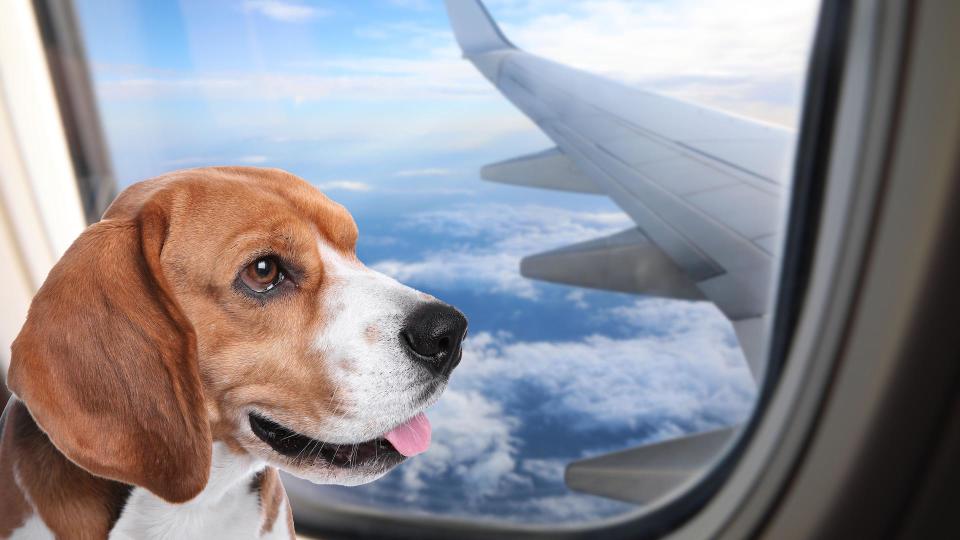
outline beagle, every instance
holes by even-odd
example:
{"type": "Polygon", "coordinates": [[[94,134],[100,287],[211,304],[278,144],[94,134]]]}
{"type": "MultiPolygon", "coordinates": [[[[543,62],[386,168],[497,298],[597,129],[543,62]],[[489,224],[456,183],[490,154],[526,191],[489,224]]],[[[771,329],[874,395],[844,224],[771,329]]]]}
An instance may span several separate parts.
{"type": "Polygon", "coordinates": [[[459,360],[468,322],[458,310],[365,267],[354,254],[358,230],[348,211],[299,178],[282,170],[226,167],[178,171],[130,186],[114,201],[101,220],[84,231],[55,266],[34,299],[25,324],[14,343],[8,381],[13,396],[5,411],[0,434],[0,538],[293,538],[292,514],[277,469],[318,483],[352,485],[373,481],[430,444],[430,425],[422,411],[437,400],[459,360]]]}

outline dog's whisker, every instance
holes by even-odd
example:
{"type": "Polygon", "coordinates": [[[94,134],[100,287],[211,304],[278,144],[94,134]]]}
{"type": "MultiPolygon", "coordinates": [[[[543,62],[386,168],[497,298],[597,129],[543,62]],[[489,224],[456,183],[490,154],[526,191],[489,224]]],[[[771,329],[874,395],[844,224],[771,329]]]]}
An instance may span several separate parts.
{"type": "MultiPolygon", "coordinates": [[[[319,435],[312,437],[313,442],[304,447],[293,460],[299,461],[302,455],[304,460],[308,460],[315,461],[321,454],[324,448],[325,442],[321,442],[319,435]],[[316,455],[312,457],[311,456],[314,452],[316,449],[316,455]]],[[[343,386],[342,381],[337,384],[337,385],[331,395],[330,401],[333,402],[343,386]]],[[[336,407],[334,413],[336,412],[336,407]]]]}

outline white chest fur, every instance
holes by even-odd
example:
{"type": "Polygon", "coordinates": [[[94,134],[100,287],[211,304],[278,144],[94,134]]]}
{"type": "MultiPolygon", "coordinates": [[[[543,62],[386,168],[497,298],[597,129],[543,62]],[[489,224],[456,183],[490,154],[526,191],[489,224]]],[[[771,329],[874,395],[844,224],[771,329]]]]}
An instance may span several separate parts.
{"type": "MultiPolygon", "coordinates": [[[[206,487],[197,497],[183,504],[170,504],[142,488],[134,488],[110,536],[110,540],[147,539],[214,539],[218,538],[241,539],[261,538],[260,533],[264,517],[260,507],[259,494],[250,490],[251,482],[255,474],[264,468],[264,463],[247,456],[238,456],[232,453],[221,443],[214,443],[211,476],[206,487]]],[[[285,520],[279,519],[267,536],[271,538],[289,538],[285,520]]]]}

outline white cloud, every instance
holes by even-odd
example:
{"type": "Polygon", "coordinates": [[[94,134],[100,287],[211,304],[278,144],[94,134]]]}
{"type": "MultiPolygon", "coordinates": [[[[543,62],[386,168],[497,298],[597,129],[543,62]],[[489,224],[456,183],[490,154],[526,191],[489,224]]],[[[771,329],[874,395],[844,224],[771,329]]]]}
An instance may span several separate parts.
{"type": "Polygon", "coordinates": [[[520,420],[504,411],[502,405],[475,391],[449,391],[429,414],[434,431],[430,451],[402,468],[403,482],[410,490],[406,493],[411,500],[421,496],[417,492],[427,487],[427,478],[452,473],[475,487],[468,495],[477,498],[493,495],[507,483],[523,482],[517,471],[517,441],[511,432],[519,426],[520,420]]]}
{"type": "Polygon", "coordinates": [[[560,459],[547,459],[529,458],[522,461],[520,467],[525,473],[529,474],[533,477],[556,482],[563,479],[566,463],[560,459]]]}
{"type": "Polygon", "coordinates": [[[372,267],[401,281],[413,284],[428,284],[432,287],[445,288],[480,288],[495,293],[510,294],[529,299],[537,299],[538,293],[536,283],[521,276],[518,271],[520,259],[524,256],[549,249],[614,233],[630,226],[632,222],[621,212],[584,212],[532,205],[516,206],[497,204],[473,205],[460,205],[452,209],[415,214],[400,226],[411,229],[428,230],[463,239],[486,239],[479,247],[467,245],[429,253],[415,260],[392,259],[375,262],[372,267]]]}
{"type": "Polygon", "coordinates": [[[475,71],[470,64],[464,61],[451,49],[412,58],[366,57],[348,57],[296,63],[289,66],[275,65],[267,71],[208,71],[201,75],[190,73],[161,73],[146,69],[139,71],[129,66],[98,65],[103,75],[124,73],[124,77],[110,77],[97,85],[105,97],[113,99],[167,99],[181,97],[202,97],[213,100],[268,102],[283,101],[302,103],[331,99],[393,101],[407,101],[423,99],[461,99],[474,97],[493,98],[496,92],[475,71]]]}
{"type": "Polygon", "coordinates": [[[495,18],[500,16],[505,34],[517,45],[541,56],[649,89],[761,119],[792,125],[796,118],[796,109],[818,4],[816,0],[773,2],[762,0],[678,0],[670,3],[593,0],[567,4],[564,9],[557,9],[555,3],[540,1],[494,0],[489,3],[495,18]]]}
{"type": "Polygon", "coordinates": [[[187,156],[181,158],[173,159],[164,161],[164,165],[168,167],[196,166],[202,164],[214,163],[218,161],[218,158],[207,156],[187,156]]]}
{"type": "Polygon", "coordinates": [[[306,5],[278,0],[246,0],[242,5],[244,11],[250,13],[256,13],[277,21],[296,23],[309,21],[321,17],[329,15],[329,11],[320,9],[306,5]]]}
{"type": "Polygon", "coordinates": [[[436,176],[446,176],[452,173],[452,170],[445,168],[425,168],[421,169],[414,169],[402,170],[395,173],[395,176],[400,177],[413,177],[436,176]]]}
{"type": "Polygon", "coordinates": [[[436,47],[438,43],[443,43],[450,38],[450,29],[445,26],[428,26],[414,21],[400,21],[396,22],[382,22],[358,27],[354,31],[354,35],[361,38],[377,41],[392,39],[402,39],[405,46],[413,50],[432,52],[436,47]]]}
{"type": "Polygon", "coordinates": [[[229,156],[210,156],[187,156],[180,158],[165,160],[162,164],[167,167],[195,167],[206,166],[229,165],[239,163],[254,165],[265,163],[269,160],[268,156],[261,155],[229,156]]]}
{"type": "Polygon", "coordinates": [[[586,297],[587,293],[584,289],[574,289],[567,293],[565,297],[570,302],[577,307],[581,309],[586,309],[590,307],[589,303],[586,301],[586,297]]]}
{"type": "Polygon", "coordinates": [[[539,297],[535,285],[518,274],[520,255],[497,253],[487,250],[481,252],[459,251],[436,252],[429,254],[421,260],[413,261],[402,261],[394,259],[380,261],[372,265],[373,268],[402,282],[413,284],[429,284],[433,287],[441,288],[473,288],[478,287],[493,293],[511,294],[522,298],[533,299],[539,297]]]}
{"type": "Polygon", "coordinates": [[[687,328],[656,327],[649,335],[630,339],[616,339],[603,336],[591,336],[575,342],[516,342],[507,337],[481,333],[470,340],[463,365],[457,376],[464,387],[503,399],[510,396],[512,384],[529,384],[541,389],[545,397],[537,409],[542,415],[566,417],[570,429],[617,431],[651,425],[685,424],[684,430],[704,430],[740,419],[748,411],[753,386],[752,379],[726,319],[709,304],[691,304],[671,300],[672,310],[678,310],[697,320],[687,328]]]}
{"type": "Polygon", "coordinates": [[[389,3],[399,7],[411,9],[419,11],[424,11],[430,7],[430,2],[427,0],[389,0],[389,3]]]}
{"type": "Polygon", "coordinates": [[[316,184],[315,184],[317,188],[323,191],[335,191],[340,190],[345,191],[368,192],[374,188],[370,185],[363,182],[348,180],[333,180],[316,184]]]}
{"type": "Polygon", "coordinates": [[[132,74],[130,66],[99,66],[97,89],[101,99],[118,106],[115,113],[108,108],[105,119],[119,148],[126,154],[147,152],[142,143],[145,137],[153,137],[154,148],[173,147],[174,157],[186,148],[205,148],[213,141],[260,138],[273,142],[336,144],[336,159],[346,162],[368,161],[370,155],[400,152],[453,151],[482,148],[511,136],[532,136],[547,140],[536,132],[533,123],[515,111],[464,62],[455,58],[442,63],[382,59],[357,62],[354,72],[331,65],[305,69],[294,74],[262,72],[226,73],[206,72],[201,75],[162,75],[150,72],[132,74]],[[120,104],[127,102],[144,102],[144,115],[155,114],[155,103],[175,99],[202,100],[217,120],[185,131],[181,124],[188,119],[172,119],[159,114],[145,123],[140,115],[128,115],[120,104]],[[453,107],[457,103],[456,115],[437,112],[453,107]],[[288,109],[306,107],[302,114],[288,109]],[[134,144],[127,141],[140,141],[135,148],[122,148],[134,144]],[[389,73],[391,69],[408,70],[400,73],[389,73]]]}
{"type": "Polygon", "coordinates": [[[626,513],[636,509],[632,505],[602,498],[568,493],[550,496],[531,497],[527,500],[516,502],[509,517],[516,521],[524,522],[522,516],[527,515],[536,516],[537,521],[550,525],[558,523],[583,522],[595,521],[600,517],[626,513]]]}

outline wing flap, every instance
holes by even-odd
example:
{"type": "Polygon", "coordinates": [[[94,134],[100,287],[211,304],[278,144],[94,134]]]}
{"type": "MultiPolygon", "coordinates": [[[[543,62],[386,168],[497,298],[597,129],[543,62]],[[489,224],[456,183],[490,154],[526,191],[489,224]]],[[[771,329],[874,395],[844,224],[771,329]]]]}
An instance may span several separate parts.
{"type": "Polygon", "coordinates": [[[547,150],[484,166],[481,170],[481,178],[495,182],[523,186],[582,193],[601,194],[603,193],[576,165],[557,148],[547,150]]]}
{"type": "Polygon", "coordinates": [[[739,428],[726,428],[720,430],[704,432],[570,463],[565,470],[565,483],[572,490],[624,501],[641,504],[651,504],[686,483],[707,469],[737,432],[739,428]]]}
{"type": "Polygon", "coordinates": [[[526,257],[521,261],[521,274],[529,278],[575,286],[622,292],[691,300],[704,299],[703,295],[682,269],[641,231],[635,227],[612,235],[576,244],[539,254],[526,257]]]}

